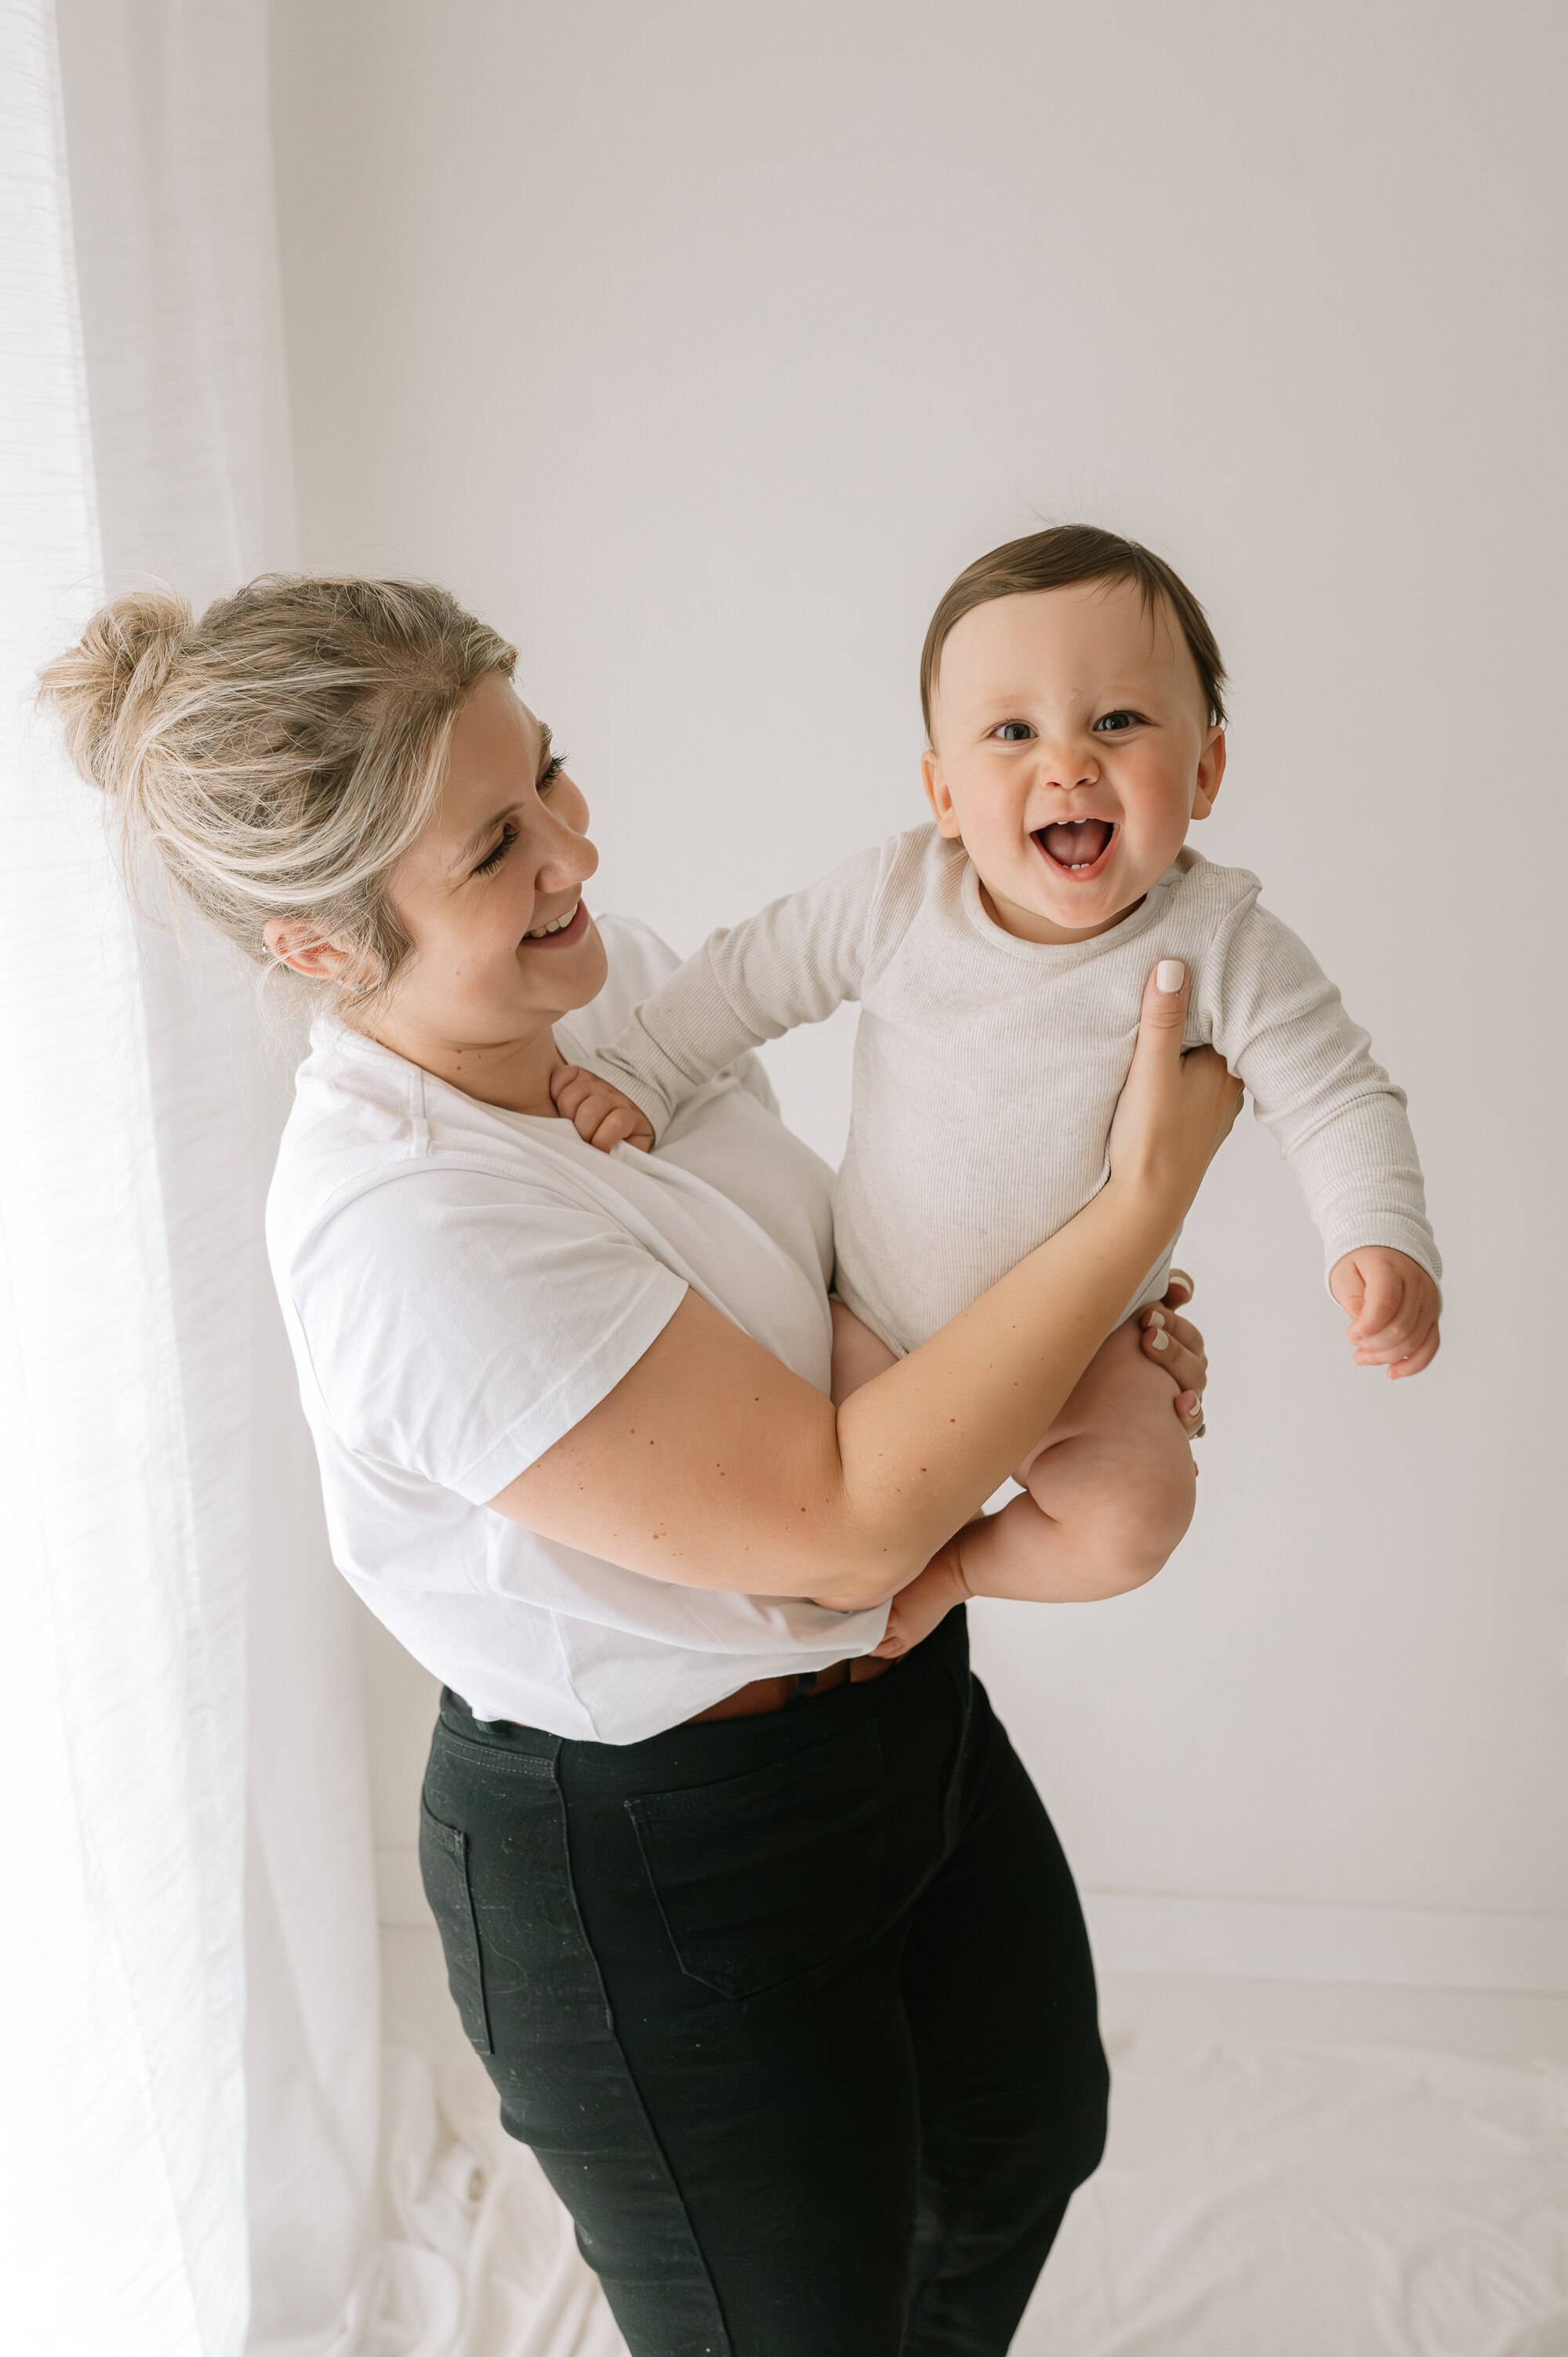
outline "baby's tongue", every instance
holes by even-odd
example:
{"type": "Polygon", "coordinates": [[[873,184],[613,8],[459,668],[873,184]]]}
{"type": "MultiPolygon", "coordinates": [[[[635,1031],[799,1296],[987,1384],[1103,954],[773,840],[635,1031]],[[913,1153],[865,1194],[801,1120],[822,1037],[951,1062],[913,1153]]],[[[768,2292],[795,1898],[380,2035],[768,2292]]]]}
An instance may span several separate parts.
{"type": "Polygon", "coordinates": [[[1092,864],[1103,852],[1112,832],[1111,823],[1100,819],[1089,819],[1079,822],[1054,823],[1041,831],[1040,838],[1048,855],[1059,864],[1069,866],[1092,864]]]}

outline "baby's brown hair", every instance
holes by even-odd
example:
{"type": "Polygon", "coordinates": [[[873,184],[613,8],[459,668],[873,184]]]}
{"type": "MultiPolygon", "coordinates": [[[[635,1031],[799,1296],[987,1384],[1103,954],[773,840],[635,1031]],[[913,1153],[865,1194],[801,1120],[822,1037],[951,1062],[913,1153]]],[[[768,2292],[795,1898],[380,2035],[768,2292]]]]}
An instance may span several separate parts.
{"type": "Polygon", "coordinates": [[[1219,650],[1202,607],[1169,565],[1139,544],[1088,524],[1056,526],[1003,544],[974,561],[954,580],[937,607],[927,633],[920,664],[920,694],[928,741],[932,741],[932,704],[941,652],[947,638],[962,616],[980,605],[1010,596],[1054,589],[1086,581],[1136,582],[1146,610],[1164,601],[1174,614],[1195,662],[1211,720],[1223,726],[1228,718],[1222,695],[1227,677],[1219,650]]]}

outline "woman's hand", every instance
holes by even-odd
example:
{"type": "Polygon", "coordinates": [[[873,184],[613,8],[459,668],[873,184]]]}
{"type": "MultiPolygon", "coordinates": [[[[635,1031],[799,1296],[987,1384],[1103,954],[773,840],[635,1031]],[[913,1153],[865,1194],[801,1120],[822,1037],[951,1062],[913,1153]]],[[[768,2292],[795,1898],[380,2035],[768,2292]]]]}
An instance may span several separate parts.
{"type": "Polygon", "coordinates": [[[1182,1053],[1188,1000],[1188,974],[1183,961],[1162,959],[1145,985],[1138,1036],[1127,1078],[1112,1125],[1109,1147],[1112,1182],[1168,1199],[1175,1208],[1174,1229],[1192,1203],[1209,1163],[1233,1125],[1243,1098],[1243,1089],[1211,1048],[1182,1053]]]}
{"type": "Polygon", "coordinates": [[[1145,1354],[1166,1373],[1176,1386],[1173,1407],[1189,1438],[1200,1437],[1204,1427],[1203,1394],[1207,1384],[1208,1362],[1201,1332],[1177,1312],[1193,1297],[1193,1280],[1183,1272],[1172,1268],[1163,1300],[1142,1314],[1142,1346],[1145,1354]]]}

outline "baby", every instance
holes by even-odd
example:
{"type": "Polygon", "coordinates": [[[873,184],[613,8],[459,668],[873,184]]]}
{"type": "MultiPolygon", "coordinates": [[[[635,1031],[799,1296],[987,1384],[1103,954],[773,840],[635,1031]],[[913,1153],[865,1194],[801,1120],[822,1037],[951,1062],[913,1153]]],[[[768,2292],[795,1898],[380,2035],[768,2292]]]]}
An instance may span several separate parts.
{"type": "MultiPolygon", "coordinates": [[[[1145,977],[1158,962],[1161,987],[1190,986],[1186,1045],[1212,1044],[1246,1085],[1299,1179],[1326,1244],[1330,1293],[1348,1313],[1356,1361],[1413,1375],[1437,1351],[1440,1269],[1404,1102],[1302,942],[1259,903],[1259,879],[1185,848],[1189,825],[1212,811],[1225,772],[1224,666],[1202,609],[1171,568],[1139,545],[1090,527],[1069,525],[1006,544],[966,568],[938,606],[923,651],[924,782],[933,818],[708,941],[641,1008],[600,1061],[625,1093],[580,1071],[557,1075],[557,1105],[597,1145],[651,1144],[680,1102],[747,1048],[859,1000],[852,1125],[834,1193],[836,1254],[832,1379],[835,1402],[918,1344],[1076,1213],[1106,1179],[1111,1118],[1131,1060],[1145,977]]],[[[1168,1251],[1129,1304],[1054,1425],[1015,1472],[1024,1494],[968,1527],[899,1598],[886,1650],[903,1650],[965,1594],[1074,1600],[1120,1591],[1155,1573],[1188,1527],[1196,1472],[1167,1378],[1139,1345],[1139,1314],[1166,1290],[1168,1251]]]]}

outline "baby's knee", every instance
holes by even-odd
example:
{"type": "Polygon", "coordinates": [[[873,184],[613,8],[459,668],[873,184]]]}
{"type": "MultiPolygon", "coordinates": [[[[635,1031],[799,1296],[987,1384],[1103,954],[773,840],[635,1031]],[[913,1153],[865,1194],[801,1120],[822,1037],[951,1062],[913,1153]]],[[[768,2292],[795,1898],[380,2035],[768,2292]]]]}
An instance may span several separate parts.
{"type": "Polygon", "coordinates": [[[1084,1536],[1106,1582],[1107,1592],[1124,1592],[1149,1582],[1164,1566],[1188,1530],[1195,1507],[1196,1478],[1189,1448],[1177,1430],[1176,1449],[1156,1446],[1128,1454],[1112,1469],[1095,1501],[1084,1536]]]}
{"type": "Polygon", "coordinates": [[[1196,1503],[1197,1472],[1190,1444],[1173,1410],[1169,1410],[1169,1427],[1149,1437],[1127,1469],[1127,1493],[1148,1527],[1164,1540],[1167,1554],[1184,1536],[1191,1522],[1196,1503]]]}

